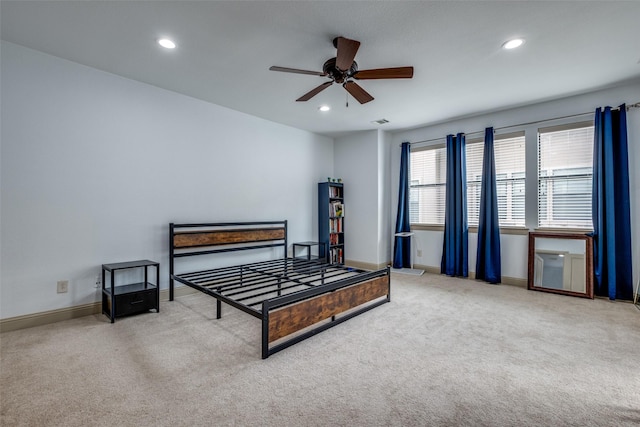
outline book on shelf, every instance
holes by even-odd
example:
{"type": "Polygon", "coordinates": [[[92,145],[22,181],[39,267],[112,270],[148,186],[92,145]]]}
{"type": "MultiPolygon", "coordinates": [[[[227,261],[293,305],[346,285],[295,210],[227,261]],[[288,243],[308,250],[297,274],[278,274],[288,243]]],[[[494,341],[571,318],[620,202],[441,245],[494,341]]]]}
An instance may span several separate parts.
{"type": "Polygon", "coordinates": [[[336,233],[331,233],[330,236],[330,245],[337,245],[339,241],[338,234],[336,233]]]}
{"type": "Polygon", "coordinates": [[[343,225],[342,218],[333,218],[329,219],[329,232],[332,233],[339,233],[343,231],[343,225]]]}
{"type": "Polygon", "coordinates": [[[342,198],[342,188],[340,187],[333,186],[329,186],[329,197],[332,198],[342,198]]]}
{"type": "Polygon", "coordinates": [[[344,204],[340,202],[336,201],[334,201],[329,204],[329,216],[336,217],[343,217],[344,215],[344,204]]]}
{"type": "Polygon", "coordinates": [[[343,249],[341,248],[334,248],[330,250],[330,259],[331,263],[337,263],[342,264],[344,263],[343,256],[343,249]]]}

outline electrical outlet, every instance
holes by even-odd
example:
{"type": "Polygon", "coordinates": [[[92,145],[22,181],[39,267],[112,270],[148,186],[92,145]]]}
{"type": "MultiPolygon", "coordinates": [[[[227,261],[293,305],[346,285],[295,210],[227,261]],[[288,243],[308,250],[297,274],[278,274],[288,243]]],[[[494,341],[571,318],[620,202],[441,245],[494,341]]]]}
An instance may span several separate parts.
{"type": "Polygon", "coordinates": [[[97,275],[96,277],[95,286],[96,288],[100,288],[102,283],[101,284],[102,277],[101,279],[101,275],[97,275]]]}
{"type": "Polygon", "coordinates": [[[68,280],[61,280],[57,282],[57,293],[64,293],[68,292],[68,288],[69,282],[68,280]]]}
{"type": "Polygon", "coordinates": [[[417,252],[417,257],[422,257],[422,250],[418,249],[417,252]]]}

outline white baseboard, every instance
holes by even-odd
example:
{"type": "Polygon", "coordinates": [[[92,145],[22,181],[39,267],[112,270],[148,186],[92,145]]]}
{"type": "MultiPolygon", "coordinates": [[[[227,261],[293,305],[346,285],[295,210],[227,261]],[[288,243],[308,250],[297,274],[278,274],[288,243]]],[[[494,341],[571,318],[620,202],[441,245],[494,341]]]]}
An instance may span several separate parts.
{"type": "MultiPolygon", "coordinates": [[[[97,302],[42,312],[19,316],[4,319],[0,319],[0,333],[49,324],[57,322],[101,313],[101,301],[97,302]]],[[[175,297],[191,294],[197,292],[196,290],[187,286],[176,286],[174,292],[175,297]]],[[[169,297],[169,289],[161,289],[159,298],[163,301],[168,301],[169,297]]]]}
{"type": "MultiPolygon", "coordinates": [[[[526,288],[528,282],[526,278],[519,278],[507,276],[502,276],[501,284],[507,285],[511,285],[526,288]]],[[[421,269],[428,273],[435,274],[440,274],[440,267],[428,266],[424,265],[414,264],[413,269],[421,269]]],[[[475,271],[469,271],[469,279],[475,280],[475,271]]]]}
{"type": "MultiPolygon", "coordinates": [[[[375,270],[385,268],[389,265],[391,265],[391,261],[386,263],[378,264],[368,263],[350,260],[346,260],[345,265],[370,270],[375,270]]],[[[501,284],[510,285],[527,288],[527,279],[507,276],[502,276],[501,284]]],[[[434,274],[440,274],[440,267],[417,264],[413,264],[413,268],[423,270],[427,273],[434,274]]],[[[475,272],[471,271],[470,270],[468,278],[475,280],[475,272]]]]}
{"type": "MultiPolygon", "coordinates": [[[[101,301],[97,302],[25,315],[8,318],[4,319],[0,319],[0,333],[49,324],[57,322],[101,313],[101,301]]],[[[367,263],[357,261],[347,260],[345,265],[370,270],[376,270],[386,268],[388,264],[386,263],[379,264],[367,263]]],[[[527,288],[527,279],[502,276],[502,284],[511,285],[527,288]]],[[[185,286],[176,286],[175,291],[175,297],[179,297],[197,292],[195,289],[185,286]]],[[[440,274],[440,268],[437,267],[415,264],[413,268],[425,270],[425,272],[433,274],[440,274]]],[[[162,289],[160,292],[160,300],[167,301],[169,297],[169,289],[162,289]]],[[[469,279],[475,279],[475,272],[469,272],[469,279]]]]}
{"type": "Polygon", "coordinates": [[[389,264],[387,263],[377,264],[351,260],[346,260],[345,263],[346,266],[368,270],[377,270],[386,268],[389,264]]]}

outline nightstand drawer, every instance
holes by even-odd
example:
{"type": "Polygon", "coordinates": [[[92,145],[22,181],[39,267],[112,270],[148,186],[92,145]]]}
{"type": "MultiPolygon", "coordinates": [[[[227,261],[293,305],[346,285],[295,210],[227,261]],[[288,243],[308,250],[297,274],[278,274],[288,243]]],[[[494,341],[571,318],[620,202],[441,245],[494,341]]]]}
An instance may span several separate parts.
{"type": "Polygon", "coordinates": [[[116,293],[115,299],[116,317],[147,311],[152,309],[156,309],[157,293],[157,288],[147,290],[117,295],[116,293]]]}

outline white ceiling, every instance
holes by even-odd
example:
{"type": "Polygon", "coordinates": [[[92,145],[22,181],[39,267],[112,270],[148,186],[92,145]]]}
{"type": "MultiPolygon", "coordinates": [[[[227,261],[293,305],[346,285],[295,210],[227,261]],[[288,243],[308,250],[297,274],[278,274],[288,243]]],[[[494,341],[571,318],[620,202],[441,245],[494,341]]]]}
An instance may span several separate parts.
{"type": "Polygon", "coordinates": [[[640,1],[497,2],[427,1],[161,1],[1,1],[0,6],[2,39],[89,66],[194,97],[269,120],[331,136],[379,127],[370,122],[383,118],[390,120],[382,129],[397,130],[589,91],[640,77],[640,1]],[[268,71],[271,65],[321,71],[324,61],[336,55],[331,40],[338,35],[362,42],[356,57],[360,69],[414,65],[415,71],[412,80],[367,80],[358,83],[376,98],[363,106],[351,97],[346,108],[347,91],[335,84],[304,104],[295,99],[327,80],[322,77],[268,71]],[[526,38],[525,46],[513,51],[501,50],[501,43],[515,36],[526,38]],[[171,52],[158,47],[155,40],[164,35],[174,39],[179,47],[171,52]],[[333,110],[325,114],[318,111],[319,104],[330,104],[333,110]]]}

